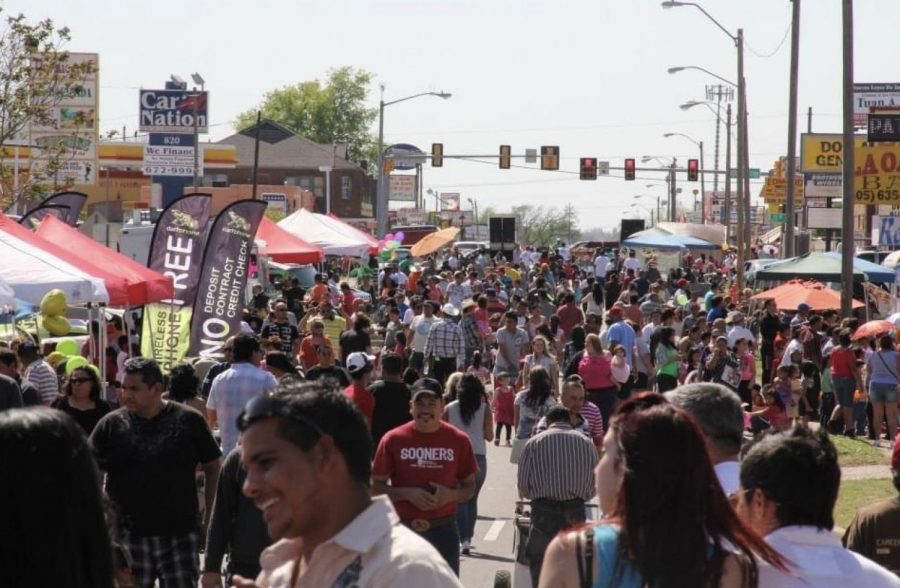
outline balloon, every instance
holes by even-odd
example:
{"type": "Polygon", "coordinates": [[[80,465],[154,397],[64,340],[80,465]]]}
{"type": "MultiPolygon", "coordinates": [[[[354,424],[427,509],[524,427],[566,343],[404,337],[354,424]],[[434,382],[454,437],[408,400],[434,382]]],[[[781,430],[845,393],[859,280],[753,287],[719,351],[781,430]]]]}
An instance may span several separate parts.
{"type": "Polygon", "coordinates": [[[682,306],[686,305],[688,303],[688,299],[686,295],[684,294],[680,294],[676,299],[677,303],[682,306]]]}
{"type": "Polygon", "coordinates": [[[386,243],[387,242],[383,239],[382,239],[377,242],[377,249],[379,250],[383,249],[386,243]]]}
{"type": "Polygon", "coordinates": [[[78,345],[75,340],[71,339],[62,339],[57,343],[55,351],[56,351],[65,355],[70,356],[78,355],[79,351],[78,345]]]}
{"type": "Polygon", "coordinates": [[[392,241],[386,244],[386,249],[389,251],[396,249],[399,245],[397,241],[392,241]]]}
{"type": "Polygon", "coordinates": [[[394,235],[395,240],[401,243],[405,240],[405,236],[404,232],[400,231],[394,235]]]}
{"type": "Polygon", "coordinates": [[[62,353],[58,351],[53,351],[47,355],[46,360],[54,369],[60,364],[68,360],[69,356],[62,353]]]}
{"type": "Polygon", "coordinates": [[[384,236],[384,240],[387,242],[392,241],[394,240],[394,236],[393,233],[388,233],[384,236]]]}
{"type": "Polygon", "coordinates": [[[63,316],[43,316],[41,321],[43,328],[49,332],[53,336],[63,336],[69,334],[71,326],[68,320],[63,316]]]}
{"type": "Polygon", "coordinates": [[[80,356],[76,356],[69,359],[66,363],[65,371],[67,376],[70,375],[77,368],[88,365],[88,360],[85,358],[80,356]]]}
{"type": "Polygon", "coordinates": [[[42,314],[48,316],[64,315],[67,307],[67,302],[65,293],[59,289],[53,289],[46,293],[43,297],[40,304],[40,309],[42,314]]]}
{"type": "Polygon", "coordinates": [[[101,379],[101,376],[100,371],[98,367],[92,364],[90,364],[85,367],[90,370],[96,375],[98,379],[101,379]]]}

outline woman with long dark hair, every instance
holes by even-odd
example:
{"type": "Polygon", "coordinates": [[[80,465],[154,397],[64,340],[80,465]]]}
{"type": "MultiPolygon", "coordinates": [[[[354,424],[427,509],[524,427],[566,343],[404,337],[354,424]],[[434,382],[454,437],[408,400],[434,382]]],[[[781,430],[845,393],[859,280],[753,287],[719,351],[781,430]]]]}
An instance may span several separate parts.
{"type": "Polygon", "coordinates": [[[90,435],[99,420],[113,409],[106,400],[101,398],[102,388],[99,376],[93,367],[84,366],[84,367],[75,368],[69,376],[63,388],[63,394],[53,401],[51,406],[68,414],[81,426],[86,435],[90,435]]]}
{"type": "Polygon", "coordinates": [[[679,355],[675,340],[675,330],[671,327],[661,327],[658,332],[658,338],[656,347],[654,351],[656,370],[657,386],[660,394],[678,387],[678,381],[679,355]]]}
{"type": "Polygon", "coordinates": [[[546,554],[540,582],[540,587],[575,588],[585,585],[579,573],[592,581],[586,585],[614,588],[712,588],[716,587],[753,588],[757,586],[757,557],[780,569],[786,570],[783,558],[759,536],[739,519],[722,490],[709,459],[703,435],[692,418],[657,394],[645,393],[636,396],[622,404],[612,420],[604,439],[604,453],[595,471],[599,504],[608,518],[598,525],[560,535],[551,544],[546,554]],[[579,558],[579,546],[592,545],[593,558],[579,558]]]}
{"type": "Polygon", "coordinates": [[[487,466],[486,455],[486,442],[493,441],[493,423],[491,411],[488,405],[486,392],[483,383],[476,375],[467,373],[460,376],[457,391],[457,398],[445,406],[444,419],[467,434],[470,440],[478,467],[475,493],[471,499],[459,503],[456,516],[460,539],[460,549],[463,554],[469,554],[477,513],[477,499],[486,477],[487,466]]]}
{"type": "Polygon", "coordinates": [[[528,387],[518,393],[514,401],[514,421],[516,436],[510,460],[516,464],[526,441],[532,436],[535,426],[548,409],[556,403],[553,397],[550,377],[546,369],[541,366],[534,366],[528,374],[528,387]]]}
{"type": "Polygon", "coordinates": [[[63,412],[36,407],[0,412],[0,471],[5,472],[0,478],[0,567],[3,587],[48,586],[63,588],[114,588],[113,552],[102,497],[99,471],[82,427],[63,412]]]}
{"type": "Polygon", "coordinates": [[[172,367],[171,371],[167,379],[167,390],[164,396],[168,399],[178,403],[187,405],[205,415],[206,413],[206,404],[199,394],[200,382],[193,365],[186,363],[179,363],[172,367]]]}

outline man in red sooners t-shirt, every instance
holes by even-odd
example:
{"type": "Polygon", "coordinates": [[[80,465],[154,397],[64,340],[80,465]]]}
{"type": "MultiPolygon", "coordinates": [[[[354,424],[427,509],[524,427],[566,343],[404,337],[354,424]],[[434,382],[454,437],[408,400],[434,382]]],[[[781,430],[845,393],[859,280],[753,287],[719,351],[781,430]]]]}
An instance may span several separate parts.
{"type": "Polygon", "coordinates": [[[411,408],[413,420],[390,431],[383,436],[376,451],[372,472],[373,494],[388,494],[403,523],[419,533],[438,550],[458,576],[459,570],[459,536],[455,518],[458,503],[469,499],[474,495],[477,466],[468,435],[442,420],[443,411],[442,384],[431,378],[422,378],[413,385],[411,408]]]}

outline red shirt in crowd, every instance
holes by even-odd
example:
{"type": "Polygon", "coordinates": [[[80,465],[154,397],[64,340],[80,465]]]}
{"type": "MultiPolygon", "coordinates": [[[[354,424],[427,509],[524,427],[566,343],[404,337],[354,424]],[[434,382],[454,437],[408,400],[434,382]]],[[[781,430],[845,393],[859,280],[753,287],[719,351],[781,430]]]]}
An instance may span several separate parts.
{"type": "Polygon", "coordinates": [[[584,386],[586,390],[591,390],[615,387],[616,385],[612,379],[611,368],[611,361],[610,357],[598,355],[593,356],[585,354],[578,364],[578,374],[582,377],[584,386]]]}
{"type": "Polygon", "coordinates": [[[832,350],[831,357],[831,371],[832,377],[855,378],[856,356],[852,349],[841,347],[837,347],[832,350]]]}
{"type": "MultiPolygon", "coordinates": [[[[426,433],[416,430],[412,421],[389,431],[382,437],[375,455],[372,471],[372,476],[388,476],[392,486],[421,488],[433,492],[432,483],[452,488],[457,487],[461,481],[476,473],[478,469],[470,440],[465,433],[443,421],[438,431],[426,433]]],[[[433,520],[454,516],[458,503],[452,502],[430,511],[422,511],[408,501],[397,501],[394,505],[402,520],[424,519],[433,520]]]]}
{"type": "Polygon", "coordinates": [[[353,382],[344,389],[344,394],[352,400],[366,420],[367,425],[371,426],[375,402],[373,395],[368,391],[366,387],[361,385],[357,382],[353,382]]]}

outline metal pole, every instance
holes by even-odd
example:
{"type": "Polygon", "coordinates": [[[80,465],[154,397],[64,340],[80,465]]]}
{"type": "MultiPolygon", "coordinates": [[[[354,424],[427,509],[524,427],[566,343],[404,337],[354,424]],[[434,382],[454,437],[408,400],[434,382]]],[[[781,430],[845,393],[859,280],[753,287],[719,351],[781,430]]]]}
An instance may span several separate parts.
{"type": "Polygon", "coordinates": [[[198,113],[198,106],[199,94],[197,93],[195,87],[193,98],[193,129],[194,151],[193,186],[195,190],[199,187],[199,153],[200,147],[199,142],[198,123],[197,119],[198,113]]]}
{"type": "Polygon", "coordinates": [[[379,105],[379,127],[378,142],[377,165],[376,204],[376,214],[377,236],[382,236],[386,234],[387,230],[387,203],[384,191],[384,158],[383,154],[384,148],[384,110],[385,106],[383,98],[384,84],[381,87],[382,96],[379,105]]]}
{"type": "Polygon", "coordinates": [[[798,89],[799,34],[800,22],[800,0],[791,0],[793,4],[789,90],[789,111],[786,182],[786,196],[784,230],[784,258],[794,257],[796,253],[794,232],[795,212],[794,207],[795,189],[794,185],[796,161],[797,111],[798,89]]]}
{"type": "Polygon", "coordinates": [[[719,164],[720,142],[721,112],[721,102],[722,100],[721,85],[719,85],[717,95],[718,96],[716,112],[716,127],[715,138],[714,161],[714,168],[716,172],[713,179],[714,183],[713,188],[714,193],[718,191],[718,179],[719,164]]]}
{"type": "Polygon", "coordinates": [[[255,132],[254,159],[252,177],[252,192],[251,196],[255,201],[257,194],[257,188],[258,184],[257,182],[259,163],[260,132],[261,120],[261,111],[258,111],[257,116],[257,122],[255,132]]]}
{"type": "Polygon", "coordinates": [[[706,204],[707,204],[705,186],[704,148],[703,141],[699,141],[700,159],[700,171],[701,193],[701,207],[700,222],[701,224],[706,222],[706,204]]]}
{"type": "Polygon", "coordinates": [[[657,226],[659,222],[661,217],[660,218],[661,210],[661,199],[658,195],[657,198],[656,219],[656,225],[653,226],[657,226]]]}
{"type": "Polygon", "coordinates": [[[670,208],[668,217],[670,222],[676,222],[676,204],[677,200],[676,191],[676,175],[675,171],[676,167],[676,158],[673,158],[670,171],[670,208]]]}
{"type": "Polygon", "coordinates": [[[853,293],[853,262],[855,247],[853,229],[854,197],[854,180],[855,150],[853,116],[853,52],[853,0],[842,0],[843,42],[843,190],[841,269],[841,311],[843,316],[851,317],[853,293]]]}
{"type": "Polygon", "coordinates": [[[744,226],[745,188],[744,179],[748,172],[745,166],[745,145],[746,127],[745,123],[746,97],[744,90],[744,65],[743,42],[743,30],[738,28],[736,42],[737,52],[738,114],[738,134],[737,141],[738,153],[737,202],[738,206],[737,213],[737,236],[738,252],[736,268],[736,283],[738,295],[743,291],[744,285],[743,267],[746,256],[745,252],[748,245],[744,226]]]}
{"type": "Polygon", "coordinates": [[[725,194],[724,223],[726,231],[726,244],[730,244],[731,228],[730,211],[731,213],[731,181],[730,177],[731,161],[731,137],[732,115],[731,103],[729,103],[726,110],[727,114],[726,123],[726,159],[725,166],[727,171],[725,179],[725,194]]]}
{"type": "Polygon", "coordinates": [[[325,180],[326,202],[326,214],[331,214],[331,172],[332,168],[328,167],[327,171],[325,173],[325,180]]]}
{"type": "Polygon", "coordinates": [[[105,213],[106,217],[105,228],[105,243],[106,247],[110,247],[110,168],[106,166],[105,205],[105,213]]]}

